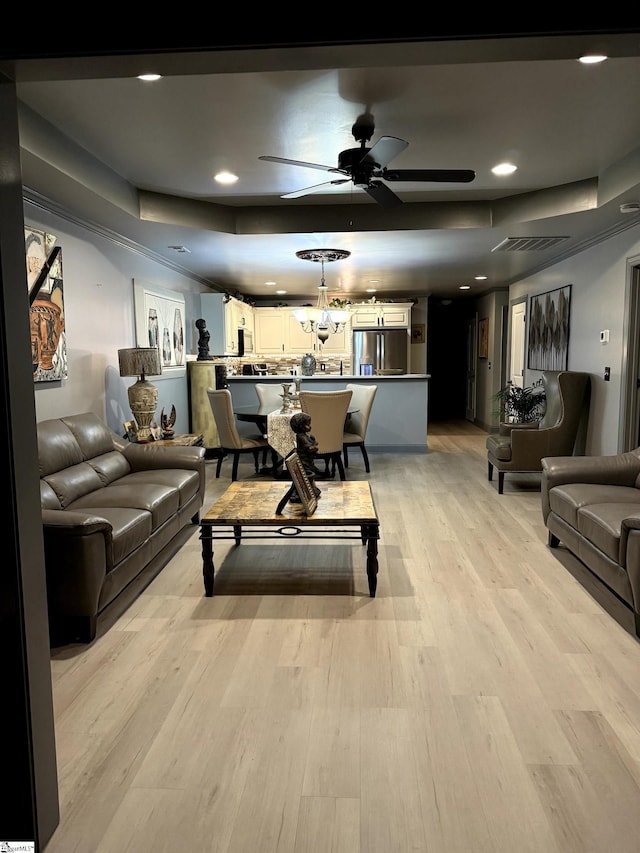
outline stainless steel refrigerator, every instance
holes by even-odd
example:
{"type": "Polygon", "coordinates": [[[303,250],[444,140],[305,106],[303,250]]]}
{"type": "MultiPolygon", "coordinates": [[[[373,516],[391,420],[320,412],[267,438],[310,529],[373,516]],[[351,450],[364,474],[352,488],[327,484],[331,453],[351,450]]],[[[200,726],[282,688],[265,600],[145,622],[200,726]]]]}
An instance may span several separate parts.
{"type": "Polygon", "coordinates": [[[353,332],[353,375],[375,375],[381,371],[398,371],[403,374],[408,372],[408,345],[409,341],[406,329],[379,329],[353,332]]]}

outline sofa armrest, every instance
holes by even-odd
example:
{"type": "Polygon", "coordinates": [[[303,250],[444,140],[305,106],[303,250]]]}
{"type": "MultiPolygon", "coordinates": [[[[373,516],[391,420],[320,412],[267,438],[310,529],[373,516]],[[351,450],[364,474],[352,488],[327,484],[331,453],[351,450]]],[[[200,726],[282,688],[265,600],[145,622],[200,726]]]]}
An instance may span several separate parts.
{"type": "Polygon", "coordinates": [[[133,472],[145,470],[157,469],[180,468],[201,471],[204,478],[205,466],[205,448],[197,446],[156,446],[152,443],[146,444],[139,444],[129,443],[124,447],[123,452],[130,465],[133,472]]]}
{"type": "Polygon", "coordinates": [[[106,575],[112,569],[112,526],[106,519],[91,513],[69,510],[52,510],[44,509],[42,514],[47,590],[50,611],[58,616],[90,615],[97,613],[100,595],[106,575]]]}

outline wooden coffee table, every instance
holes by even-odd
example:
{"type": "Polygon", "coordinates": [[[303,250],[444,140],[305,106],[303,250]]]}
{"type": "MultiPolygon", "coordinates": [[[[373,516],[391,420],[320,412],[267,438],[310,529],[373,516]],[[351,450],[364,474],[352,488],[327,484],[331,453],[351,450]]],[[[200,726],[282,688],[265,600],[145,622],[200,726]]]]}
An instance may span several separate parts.
{"type": "Polygon", "coordinates": [[[235,481],[200,519],[200,537],[202,544],[203,572],[205,595],[211,597],[214,591],[213,541],[233,539],[238,547],[242,540],[288,538],[347,540],[359,540],[366,549],[366,568],[370,597],[375,597],[377,587],[379,523],[368,481],[321,482],[322,492],[315,512],[307,518],[300,504],[287,503],[279,516],[275,512],[287,489],[281,482],[235,481]]]}

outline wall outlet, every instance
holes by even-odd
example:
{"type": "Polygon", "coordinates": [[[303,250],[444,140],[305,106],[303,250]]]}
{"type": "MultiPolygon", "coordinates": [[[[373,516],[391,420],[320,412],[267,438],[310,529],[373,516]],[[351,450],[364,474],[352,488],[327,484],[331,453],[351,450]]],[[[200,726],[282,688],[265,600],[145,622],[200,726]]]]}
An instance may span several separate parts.
{"type": "Polygon", "coordinates": [[[604,344],[609,342],[609,329],[600,331],[600,342],[604,344]]]}

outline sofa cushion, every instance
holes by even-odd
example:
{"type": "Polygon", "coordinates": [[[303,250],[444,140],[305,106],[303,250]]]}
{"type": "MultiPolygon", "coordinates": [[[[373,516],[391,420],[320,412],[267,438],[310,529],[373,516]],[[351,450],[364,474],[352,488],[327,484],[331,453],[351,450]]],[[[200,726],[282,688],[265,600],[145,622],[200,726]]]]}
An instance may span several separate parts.
{"type": "Polygon", "coordinates": [[[550,510],[578,530],[578,511],[583,507],[594,504],[599,505],[609,503],[617,504],[622,503],[640,506],[640,490],[634,488],[614,485],[574,483],[554,486],[548,494],[550,510]]]}
{"type": "Polygon", "coordinates": [[[621,535],[622,523],[626,517],[640,517],[640,502],[625,503],[618,501],[584,506],[578,510],[577,528],[581,535],[621,566],[626,565],[626,555],[620,552],[625,550],[626,544],[621,548],[621,535]]]}
{"type": "Polygon", "coordinates": [[[152,532],[152,521],[150,512],[135,509],[109,506],[97,506],[92,508],[92,513],[105,519],[112,527],[112,554],[107,556],[106,562],[107,572],[109,572],[130,554],[140,548],[149,538],[152,532]]]}
{"type": "Polygon", "coordinates": [[[200,478],[198,472],[186,469],[157,469],[131,473],[121,479],[121,483],[135,486],[142,483],[147,484],[160,484],[173,487],[179,491],[179,506],[182,507],[190,501],[197,495],[200,485],[200,478]]]}
{"type": "Polygon", "coordinates": [[[111,507],[117,507],[144,510],[151,514],[151,531],[155,531],[170,517],[177,512],[179,505],[179,491],[175,487],[152,483],[148,484],[122,485],[119,481],[113,484],[82,496],[67,507],[72,510],[89,509],[98,515],[98,508],[111,507]]]}
{"type": "Polygon", "coordinates": [[[96,491],[102,491],[103,483],[95,469],[85,461],[79,464],[70,466],[49,474],[43,478],[56,495],[60,505],[63,509],[68,508],[73,502],[86,495],[96,491]]]}

